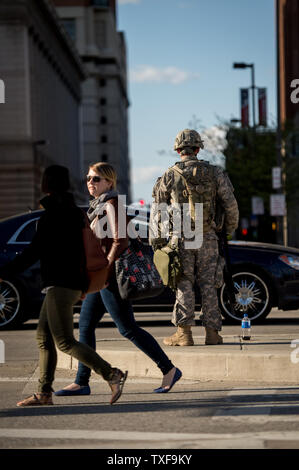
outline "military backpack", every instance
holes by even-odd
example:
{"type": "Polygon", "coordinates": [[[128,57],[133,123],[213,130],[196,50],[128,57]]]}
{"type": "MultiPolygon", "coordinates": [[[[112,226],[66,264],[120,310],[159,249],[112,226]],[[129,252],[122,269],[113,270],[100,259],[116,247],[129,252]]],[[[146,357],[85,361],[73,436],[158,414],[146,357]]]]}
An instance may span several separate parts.
{"type": "Polygon", "coordinates": [[[194,161],[180,162],[171,167],[174,174],[174,186],[171,192],[171,200],[172,204],[177,203],[189,203],[189,207],[192,224],[193,230],[195,226],[195,203],[203,203],[203,233],[211,230],[215,218],[216,208],[216,194],[217,192],[216,181],[214,173],[214,167],[205,161],[194,161]]]}

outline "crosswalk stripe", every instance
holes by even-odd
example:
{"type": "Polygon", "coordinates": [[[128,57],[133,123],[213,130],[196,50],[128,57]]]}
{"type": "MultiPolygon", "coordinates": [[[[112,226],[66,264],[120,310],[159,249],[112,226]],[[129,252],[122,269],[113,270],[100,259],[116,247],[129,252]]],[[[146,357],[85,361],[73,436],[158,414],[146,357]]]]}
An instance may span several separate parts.
{"type": "MultiPolygon", "coordinates": [[[[277,396],[280,391],[278,386],[275,390],[267,388],[260,389],[254,388],[241,388],[234,388],[228,392],[221,406],[212,417],[212,421],[237,421],[241,422],[254,423],[262,424],[268,422],[299,422],[298,406],[296,405],[281,403],[277,401],[277,396]],[[260,395],[262,401],[265,394],[268,398],[272,397],[272,403],[269,405],[255,401],[246,404],[242,401],[242,397],[249,402],[252,395],[260,395]],[[274,411],[279,407],[279,414],[270,414],[274,409],[274,411]],[[282,413],[284,409],[288,410],[286,414],[282,413]]],[[[294,386],[292,387],[288,387],[290,390],[299,388],[294,386]]]]}
{"type": "MultiPolygon", "coordinates": [[[[291,431],[284,432],[278,431],[238,433],[166,433],[144,432],[111,431],[105,430],[100,431],[96,430],[40,429],[24,428],[26,429],[14,429],[0,428],[0,438],[5,439],[47,439],[48,441],[47,448],[63,446],[63,443],[52,446],[50,440],[76,440],[81,441],[79,446],[86,447],[88,441],[105,441],[105,449],[109,442],[113,443],[113,449],[117,448],[116,442],[122,448],[122,442],[135,448],[138,442],[142,443],[142,447],[146,449],[149,444],[151,449],[155,442],[159,448],[164,446],[168,448],[171,442],[178,448],[181,446],[191,448],[245,448],[268,448],[267,442],[276,442],[277,446],[280,442],[284,442],[288,441],[299,445],[299,432],[291,431]],[[85,441],[86,445],[82,442],[85,441]]],[[[42,447],[41,443],[38,447],[42,447]]]]}
{"type": "Polygon", "coordinates": [[[276,440],[299,440],[299,432],[293,431],[289,431],[285,432],[281,431],[269,431],[241,433],[176,433],[142,432],[114,431],[104,430],[100,431],[96,430],[80,430],[58,429],[45,429],[19,428],[15,429],[9,428],[0,428],[0,438],[20,438],[41,439],[45,438],[49,439],[66,439],[105,440],[138,441],[184,441],[197,441],[203,439],[210,440],[217,439],[215,440],[224,439],[224,440],[253,438],[259,440],[275,439],[276,440]]]}

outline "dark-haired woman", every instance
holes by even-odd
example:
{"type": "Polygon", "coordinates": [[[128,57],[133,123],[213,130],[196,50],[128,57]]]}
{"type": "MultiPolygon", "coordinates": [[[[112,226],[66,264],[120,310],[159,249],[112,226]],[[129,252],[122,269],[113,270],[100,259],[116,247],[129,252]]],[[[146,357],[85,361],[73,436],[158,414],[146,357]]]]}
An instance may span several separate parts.
{"type": "Polygon", "coordinates": [[[48,195],[40,201],[45,210],[39,221],[36,233],[30,245],[10,263],[0,269],[0,280],[14,273],[23,271],[40,259],[43,290],[46,294],[41,310],[37,330],[37,340],[39,348],[39,358],[40,374],[38,392],[16,404],[20,406],[52,405],[52,388],[57,360],[56,348],[76,358],[102,376],[108,383],[112,392],[110,403],[112,404],[120,397],[127,374],[113,367],[104,360],[90,347],[75,340],[73,333],[73,307],[80,299],[88,284],[82,232],[84,225],[84,215],[81,209],[76,206],[72,195],[69,191],[70,186],[68,169],[58,165],[53,165],[45,170],[42,182],[42,191],[48,195]]]}

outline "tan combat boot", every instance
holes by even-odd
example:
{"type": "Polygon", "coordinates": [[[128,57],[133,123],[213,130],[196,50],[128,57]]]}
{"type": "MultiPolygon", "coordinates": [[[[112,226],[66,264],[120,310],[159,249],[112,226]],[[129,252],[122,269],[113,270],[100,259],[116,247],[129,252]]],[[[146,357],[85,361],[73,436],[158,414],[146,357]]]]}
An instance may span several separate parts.
{"type": "Polygon", "coordinates": [[[191,326],[189,325],[185,325],[181,326],[178,326],[176,333],[170,337],[164,338],[163,342],[165,345],[172,346],[193,346],[194,344],[193,338],[192,335],[191,326]]]}
{"type": "Polygon", "coordinates": [[[205,344],[208,345],[212,345],[223,344],[223,339],[218,333],[218,331],[212,328],[208,327],[205,328],[206,332],[205,344]]]}

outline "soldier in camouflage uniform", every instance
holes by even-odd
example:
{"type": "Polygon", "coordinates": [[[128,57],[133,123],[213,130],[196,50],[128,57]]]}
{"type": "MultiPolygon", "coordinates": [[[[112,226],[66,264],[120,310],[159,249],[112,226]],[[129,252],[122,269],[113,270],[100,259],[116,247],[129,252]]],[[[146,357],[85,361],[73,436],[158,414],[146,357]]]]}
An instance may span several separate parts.
{"type": "MultiPolygon", "coordinates": [[[[195,323],[195,304],[194,285],[196,281],[200,288],[202,300],[202,318],[206,333],[205,344],[223,344],[223,339],[218,333],[222,327],[222,319],[218,303],[217,290],[223,283],[223,268],[224,260],[219,256],[217,231],[222,227],[217,227],[216,212],[220,204],[222,208],[222,219],[227,234],[232,234],[238,225],[239,213],[231,182],[225,172],[220,168],[197,158],[198,151],[204,148],[200,135],[194,130],[185,129],[178,134],[176,138],[174,148],[182,159],[167,170],[162,177],[157,180],[153,190],[153,197],[156,204],[165,203],[169,205],[178,203],[199,202],[203,204],[202,222],[203,234],[203,241],[200,248],[190,249],[184,243],[184,234],[177,240],[173,233],[164,244],[173,245],[177,243],[182,265],[182,275],[177,287],[172,322],[177,328],[176,334],[164,339],[164,344],[172,346],[189,346],[194,345],[191,328],[195,323]]],[[[154,249],[163,246],[160,239],[150,241],[154,249]]]]}

